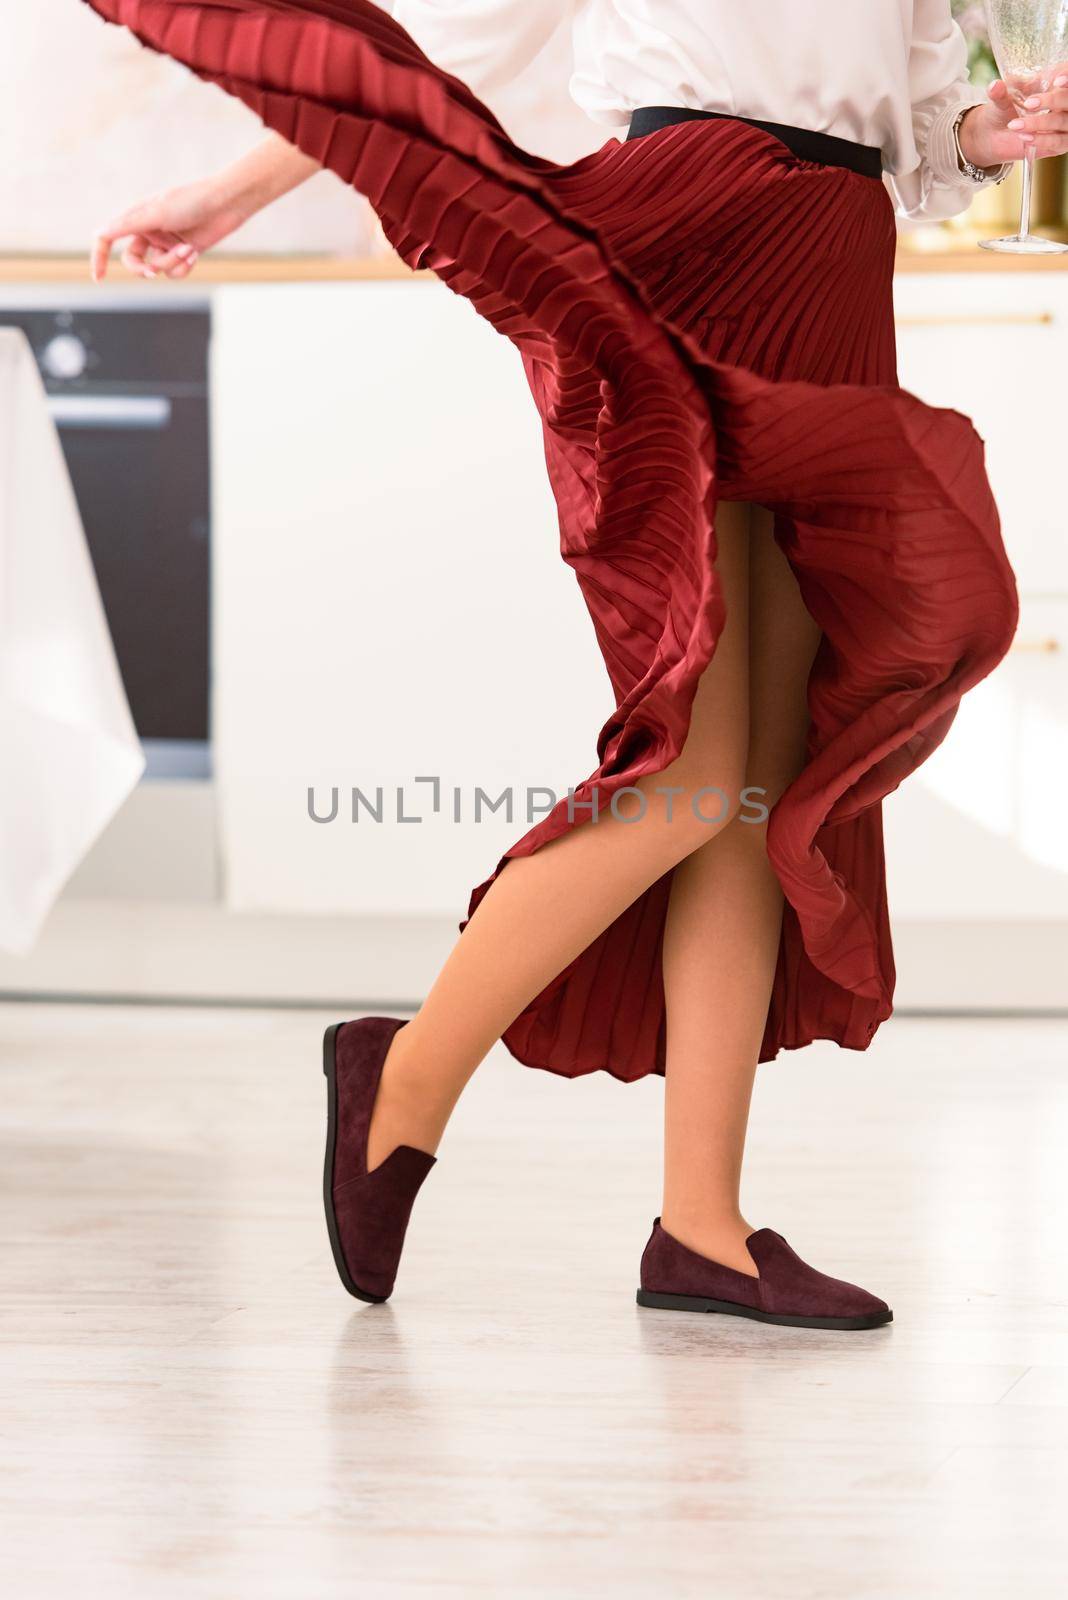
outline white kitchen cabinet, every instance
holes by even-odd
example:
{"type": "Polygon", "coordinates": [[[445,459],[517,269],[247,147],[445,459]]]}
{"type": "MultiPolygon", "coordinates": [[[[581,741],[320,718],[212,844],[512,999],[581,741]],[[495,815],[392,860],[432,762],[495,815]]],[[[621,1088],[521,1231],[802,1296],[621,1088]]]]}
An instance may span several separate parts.
{"type": "Polygon", "coordinates": [[[1068,272],[1023,272],[1018,270],[941,274],[903,273],[895,282],[900,383],[929,403],[959,410],[970,416],[986,445],[987,467],[1001,515],[1005,541],[1022,593],[1036,595],[1068,594],[1068,500],[1065,477],[1066,374],[1068,370],[1068,272]]]}
{"type": "Polygon", "coordinates": [[[1068,831],[1065,827],[1065,797],[1068,792],[1068,600],[1024,599],[1016,643],[1002,665],[964,698],[948,737],[930,759],[886,802],[885,813],[891,911],[899,919],[988,919],[992,921],[1068,919],[1068,831]]]}
{"type": "MultiPolygon", "coordinates": [[[[957,920],[1068,925],[1068,838],[1063,819],[1068,770],[1068,496],[1065,482],[1063,376],[1068,367],[1068,273],[991,272],[899,276],[896,289],[901,382],[922,398],[970,414],[987,446],[987,462],[1021,596],[1021,621],[1008,658],[964,700],[944,745],[885,805],[891,911],[899,922],[957,920]]],[[[1060,993],[1045,996],[1048,1004],[1064,998],[1060,993]]]]}
{"type": "Polygon", "coordinates": [[[528,827],[521,800],[528,787],[547,786],[559,793],[594,770],[597,732],[613,708],[610,687],[574,577],[558,557],[558,520],[545,471],[540,423],[516,351],[457,297],[433,280],[227,287],[214,296],[216,693],[215,744],[227,903],[242,910],[462,916],[470,889],[528,827]],[[479,786],[494,800],[507,785],[517,793],[513,818],[474,809],[479,786]],[[381,788],[383,821],[349,820],[353,785],[375,802],[381,788]],[[310,821],[305,802],[311,785],[324,815],[337,786],[340,816],[325,825],[310,821]],[[422,821],[398,821],[397,787],[407,814],[422,821]],[[440,778],[439,809],[434,806],[430,777],[440,778]]]}

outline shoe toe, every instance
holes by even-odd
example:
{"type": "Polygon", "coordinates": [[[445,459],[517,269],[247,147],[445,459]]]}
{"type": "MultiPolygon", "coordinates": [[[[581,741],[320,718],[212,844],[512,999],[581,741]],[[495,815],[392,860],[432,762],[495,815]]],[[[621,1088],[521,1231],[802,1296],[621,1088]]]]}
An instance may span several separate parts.
{"type": "Polygon", "coordinates": [[[890,1314],[890,1308],[886,1301],[857,1285],[843,1283],[842,1309],[837,1314],[846,1317],[886,1316],[890,1314]]]}

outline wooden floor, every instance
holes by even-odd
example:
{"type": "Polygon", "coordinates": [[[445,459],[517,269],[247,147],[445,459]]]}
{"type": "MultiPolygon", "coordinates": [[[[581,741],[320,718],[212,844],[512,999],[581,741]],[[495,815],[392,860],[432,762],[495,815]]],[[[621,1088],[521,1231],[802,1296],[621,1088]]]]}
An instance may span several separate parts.
{"type": "Polygon", "coordinates": [[[747,1211],[819,1265],[886,1294],[897,1312],[893,1327],[859,1335],[815,1333],[635,1308],[636,1264],[657,1202],[659,1083],[563,1082],[495,1057],[474,1082],[419,1205],[395,1302],[367,1309],[345,1297],[332,1271],[318,1199],[323,1100],[318,1014],[10,1005],[1,1008],[4,1389],[0,1481],[5,1591],[17,1600],[65,1596],[253,1600],[325,1600],[369,1596],[621,1596],[881,1600],[1062,1595],[1068,1551],[1068,1022],[891,1022],[865,1057],[819,1047],[760,1069],[747,1211]]]}

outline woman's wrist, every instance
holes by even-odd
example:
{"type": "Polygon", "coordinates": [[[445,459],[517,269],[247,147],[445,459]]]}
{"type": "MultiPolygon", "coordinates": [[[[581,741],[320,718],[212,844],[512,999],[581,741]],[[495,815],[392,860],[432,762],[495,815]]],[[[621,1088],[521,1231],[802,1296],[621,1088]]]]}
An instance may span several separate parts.
{"type": "Polygon", "coordinates": [[[1002,163],[991,151],[989,138],[985,135],[986,120],[984,108],[981,104],[967,108],[957,126],[956,135],[958,148],[965,161],[974,168],[993,176],[999,171],[1002,163]]]}
{"type": "Polygon", "coordinates": [[[318,164],[278,135],[272,133],[249,153],[218,173],[212,181],[228,208],[247,219],[311,177],[318,168],[318,164]]]}

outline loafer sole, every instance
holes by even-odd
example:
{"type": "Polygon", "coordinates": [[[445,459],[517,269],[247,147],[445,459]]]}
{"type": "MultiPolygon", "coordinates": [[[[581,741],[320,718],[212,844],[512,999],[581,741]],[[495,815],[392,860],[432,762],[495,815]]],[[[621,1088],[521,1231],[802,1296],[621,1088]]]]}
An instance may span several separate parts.
{"type": "Polygon", "coordinates": [[[782,1326],[849,1331],[865,1330],[886,1325],[894,1319],[891,1310],[855,1317],[809,1317],[770,1313],[740,1303],[697,1297],[659,1293],[638,1289],[636,1298],[639,1306],[655,1309],[730,1315],[782,1326]]]}

